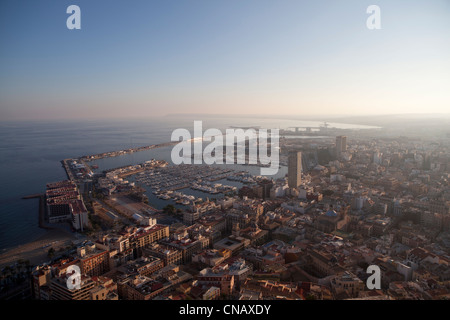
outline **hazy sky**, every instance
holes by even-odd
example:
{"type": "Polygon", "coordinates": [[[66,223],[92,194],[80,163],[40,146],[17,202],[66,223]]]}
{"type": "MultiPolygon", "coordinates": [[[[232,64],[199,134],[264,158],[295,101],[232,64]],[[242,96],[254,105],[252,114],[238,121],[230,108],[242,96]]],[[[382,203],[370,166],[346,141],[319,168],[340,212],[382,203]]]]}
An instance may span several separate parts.
{"type": "Polygon", "coordinates": [[[450,113],[450,0],[411,1],[351,0],[304,1],[294,0],[183,0],[108,1],[98,0],[46,1],[2,0],[0,4],[0,120],[97,118],[102,117],[148,117],[173,113],[217,113],[322,115],[335,114],[450,113]],[[67,7],[73,3],[81,7],[81,30],[67,30],[67,7]],[[373,3],[381,8],[381,30],[368,30],[366,8],[373,3]]]}

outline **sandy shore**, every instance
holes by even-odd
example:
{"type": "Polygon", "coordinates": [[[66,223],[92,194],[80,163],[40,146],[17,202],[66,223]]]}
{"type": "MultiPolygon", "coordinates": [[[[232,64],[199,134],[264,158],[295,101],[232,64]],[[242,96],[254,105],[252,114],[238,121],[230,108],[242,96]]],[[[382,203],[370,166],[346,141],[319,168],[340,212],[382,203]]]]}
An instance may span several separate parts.
{"type": "Polygon", "coordinates": [[[47,255],[49,248],[54,247],[56,255],[61,247],[66,247],[70,245],[72,241],[76,240],[75,234],[59,229],[50,229],[42,236],[36,240],[23,245],[0,252],[0,269],[4,266],[12,264],[20,259],[29,260],[33,266],[50,260],[47,255]],[[47,245],[52,244],[44,249],[43,246],[47,245]]]}

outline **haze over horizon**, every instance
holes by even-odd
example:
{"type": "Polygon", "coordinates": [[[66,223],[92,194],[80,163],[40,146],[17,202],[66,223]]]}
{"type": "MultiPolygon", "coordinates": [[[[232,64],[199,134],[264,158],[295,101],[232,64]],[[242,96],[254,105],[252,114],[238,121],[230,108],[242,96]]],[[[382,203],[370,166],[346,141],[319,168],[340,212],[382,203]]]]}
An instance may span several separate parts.
{"type": "Polygon", "coordinates": [[[269,116],[274,115],[311,117],[419,114],[450,114],[450,44],[448,37],[450,30],[450,3],[444,0],[422,1],[328,1],[269,0],[221,1],[192,0],[188,1],[136,1],[132,3],[99,1],[19,1],[5,0],[0,3],[0,120],[41,120],[107,118],[113,119],[159,117],[171,114],[232,114],[269,116]],[[81,30],[66,29],[67,7],[73,3],[81,7],[81,30]],[[373,3],[381,8],[381,30],[368,30],[366,8],[373,3]]]}

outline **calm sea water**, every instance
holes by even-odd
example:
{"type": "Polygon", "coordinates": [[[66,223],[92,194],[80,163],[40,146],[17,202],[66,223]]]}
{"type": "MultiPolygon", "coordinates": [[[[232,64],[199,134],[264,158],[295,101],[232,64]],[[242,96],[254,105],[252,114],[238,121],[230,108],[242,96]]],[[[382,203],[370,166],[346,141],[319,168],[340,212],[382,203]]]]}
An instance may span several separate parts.
{"type": "MultiPolygon", "coordinates": [[[[66,174],[60,163],[62,159],[165,142],[170,141],[172,131],[176,128],[185,128],[193,132],[193,120],[202,120],[187,117],[175,118],[166,117],[151,120],[103,121],[41,122],[0,122],[0,250],[33,241],[46,232],[38,227],[38,199],[22,200],[23,196],[44,192],[46,183],[66,179],[66,174]]],[[[204,129],[213,128],[224,130],[230,126],[259,126],[267,128],[286,128],[294,126],[319,126],[319,122],[268,119],[231,118],[209,118],[203,120],[204,129]]],[[[125,165],[141,163],[152,158],[170,161],[170,148],[161,148],[119,157],[103,159],[98,161],[101,170],[125,165]]],[[[365,127],[351,125],[331,124],[336,127],[347,128],[365,127]]],[[[249,167],[251,171],[259,171],[259,167],[249,167]]]]}

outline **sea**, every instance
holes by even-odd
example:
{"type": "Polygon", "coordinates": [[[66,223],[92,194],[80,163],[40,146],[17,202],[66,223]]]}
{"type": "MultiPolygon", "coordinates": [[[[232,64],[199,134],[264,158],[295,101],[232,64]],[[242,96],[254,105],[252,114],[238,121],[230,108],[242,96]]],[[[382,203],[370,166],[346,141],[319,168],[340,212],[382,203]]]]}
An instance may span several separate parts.
{"type": "MultiPolygon", "coordinates": [[[[0,250],[3,251],[35,240],[47,232],[38,226],[38,199],[21,199],[25,196],[45,192],[46,183],[68,179],[60,161],[69,158],[77,158],[81,156],[168,142],[170,142],[173,129],[186,128],[192,133],[195,119],[203,121],[203,129],[216,128],[224,132],[229,127],[258,127],[270,129],[280,128],[285,129],[296,126],[305,126],[318,127],[324,123],[319,121],[301,121],[290,119],[235,117],[215,117],[167,116],[149,119],[129,120],[91,120],[0,122],[0,250]]],[[[165,160],[171,163],[170,153],[173,147],[164,147],[98,160],[92,163],[98,165],[100,171],[127,165],[142,163],[151,159],[165,160]]],[[[159,210],[169,202],[153,197],[149,189],[150,204],[159,210]]],[[[360,125],[337,123],[329,123],[329,127],[363,129],[369,127],[360,125]]],[[[260,168],[255,166],[236,166],[237,171],[245,170],[258,176],[260,168]]],[[[276,177],[284,176],[287,172],[287,168],[281,168],[276,177]]],[[[198,196],[209,196],[198,191],[189,193],[198,196]]],[[[230,185],[241,186],[238,182],[230,185]]]]}

